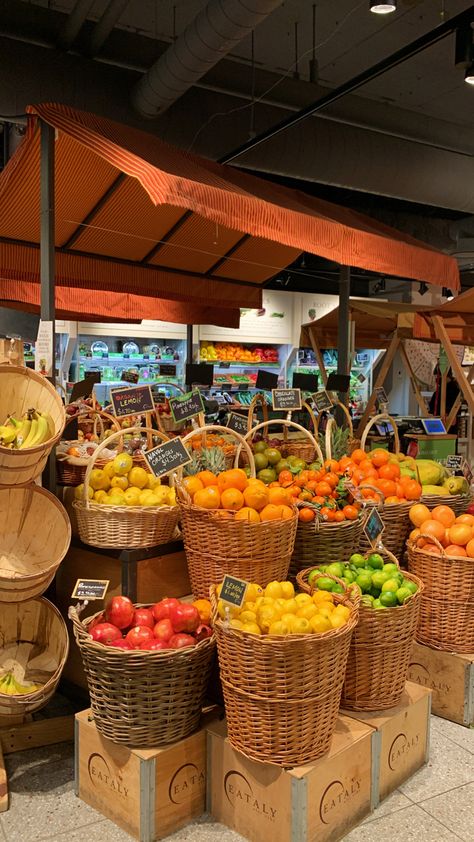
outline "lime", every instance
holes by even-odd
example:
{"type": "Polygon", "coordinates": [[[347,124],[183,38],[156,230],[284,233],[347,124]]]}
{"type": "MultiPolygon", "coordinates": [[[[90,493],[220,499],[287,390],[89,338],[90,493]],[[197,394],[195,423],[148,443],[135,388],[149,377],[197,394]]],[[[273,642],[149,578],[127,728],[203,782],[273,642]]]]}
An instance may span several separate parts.
{"type": "Polygon", "coordinates": [[[276,472],[273,468],[265,468],[257,472],[257,478],[261,480],[266,484],[276,481],[277,477],[276,472]]]}
{"type": "Polygon", "coordinates": [[[382,570],[378,570],[373,573],[372,579],[372,583],[375,588],[381,589],[384,584],[390,579],[390,573],[382,570]]]}
{"type": "Polygon", "coordinates": [[[386,610],[387,606],[383,605],[379,599],[375,600],[374,599],[373,608],[377,610],[386,610]]]}
{"type": "Polygon", "coordinates": [[[372,597],[377,598],[380,596],[381,590],[381,589],[372,585],[369,592],[372,597]]]}
{"type": "Polygon", "coordinates": [[[383,565],[383,571],[392,574],[396,574],[400,571],[396,564],[392,563],[387,563],[383,565]]]}
{"type": "Polygon", "coordinates": [[[267,445],[265,441],[262,440],[257,442],[253,445],[253,450],[255,454],[260,453],[264,453],[267,448],[267,445]]]}
{"type": "Polygon", "coordinates": [[[368,566],[373,569],[383,570],[384,564],[383,558],[380,554],[376,553],[372,553],[368,559],[368,566]]]}
{"type": "Polygon", "coordinates": [[[268,465],[268,459],[266,453],[258,452],[254,455],[256,471],[264,470],[268,465]]]}
{"type": "Polygon", "coordinates": [[[372,579],[371,574],[367,573],[362,573],[357,576],[356,583],[361,589],[362,593],[369,592],[372,586],[372,579]]]}
{"type": "Polygon", "coordinates": [[[332,591],[335,584],[333,580],[323,576],[316,580],[316,587],[320,590],[328,591],[332,591]]]}
{"type": "Polygon", "coordinates": [[[341,578],[344,573],[344,565],[339,562],[335,562],[337,563],[332,563],[327,566],[326,571],[329,574],[336,577],[341,578]]]}
{"type": "Polygon", "coordinates": [[[397,600],[399,604],[403,604],[409,599],[413,596],[413,595],[410,589],[402,586],[396,592],[397,600]]]}
{"type": "Polygon", "coordinates": [[[356,574],[352,571],[348,569],[346,569],[342,577],[346,582],[350,584],[354,582],[356,579],[356,574]]]}
{"type": "Polygon", "coordinates": [[[412,581],[407,579],[403,579],[402,581],[402,585],[401,586],[410,590],[412,594],[416,593],[418,589],[418,587],[416,583],[412,581]]]}
{"type": "Polygon", "coordinates": [[[289,464],[287,460],[288,459],[280,459],[280,461],[274,466],[277,473],[278,475],[281,471],[285,470],[289,470],[289,464]]]}
{"type": "Polygon", "coordinates": [[[329,565],[325,564],[320,564],[319,567],[320,570],[324,572],[328,572],[327,571],[329,565]]]}
{"type": "Polygon", "coordinates": [[[349,559],[349,563],[356,568],[364,568],[366,564],[366,559],[362,554],[358,553],[354,553],[349,559]]]}
{"type": "Polygon", "coordinates": [[[344,587],[338,583],[334,583],[332,589],[332,593],[337,593],[341,594],[345,592],[344,589],[344,587]]]}
{"type": "Polygon", "coordinates": [[[374,597],[370,595],[367,594],[362,596],[361,602],[364,606],[369,607],[373,607],[374,601],[374,597]]]}
{"type": "Polygon", "coordinates": [[[382,606],[387,607],[392,607],[398,605],[397,594],[396,592],[389,590],[383,591],[380,597],[380,602],[382,606]]]}
{"type": "Polygon", "coordinates": [[[400,585],[398,579],[390,578],[382,586],[382,592],[396,592],[400,585]]]}
{"type": "Polygon", "coordinates": [[[318,578],[322,575],[322,571],[319,569],[312,569],[308,576],[308,583],[311,587],[313,584],[314,580],[318,578]]]}
{"type": "Polygon", "coordinates": [[[264,453],[267,459],[269,464],[273,466],[278,464],[281,461],[282,457],[281,453],[275,448],[268,448],[264,453]]]}

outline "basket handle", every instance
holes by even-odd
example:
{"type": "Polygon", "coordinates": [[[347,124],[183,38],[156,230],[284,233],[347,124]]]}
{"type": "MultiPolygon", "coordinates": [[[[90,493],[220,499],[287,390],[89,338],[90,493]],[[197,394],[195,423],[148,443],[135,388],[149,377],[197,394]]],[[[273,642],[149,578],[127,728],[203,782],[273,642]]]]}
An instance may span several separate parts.
{"type": "MultiPolygon", "coordinates": [[[[317,435],[317,420],[313,410],[307,401],[303,401],[301,406],[308,412],[315,436],[317,435]]],[[[283,439],[286,444],[288,439],[287,432],[287,428],[288,427],[284,426],[283,433],[283,439]]],[[[287,420],[292,420],[292,412],[290,411],[287,416],[287,420]]]]}
{"type": "Polygon", "coordinates": [[[158,437],[164,442],[169,441],[169,437],[151,427],[136,427],[127,428],[127,431],[122,430],[115,432],[101,443],[97,447],[87,465],[84,481],[83,497],[86,504],[86,508],[90,508],[90,503],[88,495],[89,482],[91,473],[98,456],[104,449],[108,448],[111,443],[126,434],[146,432],[158,437]]]}
{"type": "Polygon", "coordinates": [[[394,438],[395,449],[394,453],[398,456],[400,452],[400,443],[397,426],[395,420],[387,413],[383,412],[370,419],[363,432],[361,439],[361,449],[365,450],[366,441],[369,433],[373,425],[382,421],[388,422],[392,425],[394,438]]]}
{"type": "MultiPolygon", "coordinates": [[[[249,461],[251,476],[255,479],[256,473],[254,457],[251,449],[248,444],[247,439],[254,430],[259,428],[254,428],[244,437],[237,432],[221,425],[205,425],[192,431],[181,439],[184,445],[196,435],[216,431],[222,434],[234,436],[238,442],[238,449],[234,465],[238,468],[238,456],[243,446],[245,450],[249,461]]],[[[178,476],[181,480],[182,469],[179,469],[178,476]]]]}
{"type": "MultiPolygon", "coordinates": [[[[429,539],[430,542],[435,544],[441,552],[441,557],[442,555],[443,560],[449,560],[450,557],[446,555],[444,548],[438,539],[434,536],[424,535],[420,534],[414,542],[416,548],[421,538],[425,540],[429,539]]],[[[424,549],[420,547],[419,549],[424,549]]]]}
{"type": "MultiPolygon", "coordinates": [[[[353,437],[354,430],[353,429],[353,423],[352,418],[348,409],[346,405],[336,399],[333,403],[333,406],[337,406],[340,407],[344,414],[349,428],[350,436],[353,437]]],[[[318,434],[319,430],[319,419],[320,415],[319,414],[316,420],[316,417],[314,423],[315,429],[315,433],[318,434]]],[[[329,416],[332,418],[334,417],[331,415],[329,416]]]]}
{"type": "Polygon", "coordinates": [[[332,460],[332,433],[334,428],[338,428],[334,417],[329,416],[327,420],[326,428],[325,433],[325,444],[326,460],[332,460]]]}
{"type": "MultiPolygon", "coordinates": [[[[323,465],[324,459],[320,446],[312,434],[298,423],[285,419],[276,419],[262,422],[248,432],[244,438],[246,443],[249,438],[251,439],[255,433],[261,429],[271,425],[275,426],[282,425],[286,428],[291,427],[296,429],[303,433],[308,438],[315,449],[318,457],[323,465]]],[[[235,460],[235,465],[238,465],[238,459],[239,459],[242,447],[242,443],[240,443],[237,449],[235,460]]]]}
{"type": "MultiPolygon", "coordinates": [[[[322,573],[322,577],[331,579],[343,588],[344,593],[338,595],[343,596],[344,602],[349,602],[353,607],[358,607],[361,597],[359,590],[356,586],[355,589],[352,584],[348,586],[341,578],[325,572],[322,573]]],[[[302,577],[306,573],[308,573],[315,568],[308,568],[300,572],[302,577]]],[[[311,595],[318,589],[310,586],[311,595]]]]}
{"type": "MultiPolygon", "coordinates": [[[[104,419],[111,423],[117,430],[121,429],[117,419],[112,415],[104,410],[99,410],[92,408],[81,410],[74,415],[67,417],[65,428],[74,420],[80,420],[89,417],[96,417],[95,420],[100,419],[101,423],[103,418],[104,419]]],[[[103,422],[102,424],[102,432],[103,430],[103,422]]]]}
{"type": "Polygon", "coordinates": [[[264,394],[259,392],[253,398],[248,408],[248,432],[255,428],[252,427],[253,421],[255,408],[258,402],[262,405],[263,420],[264,422],[268,422],[269,418],[268,409],[264,394]]]}

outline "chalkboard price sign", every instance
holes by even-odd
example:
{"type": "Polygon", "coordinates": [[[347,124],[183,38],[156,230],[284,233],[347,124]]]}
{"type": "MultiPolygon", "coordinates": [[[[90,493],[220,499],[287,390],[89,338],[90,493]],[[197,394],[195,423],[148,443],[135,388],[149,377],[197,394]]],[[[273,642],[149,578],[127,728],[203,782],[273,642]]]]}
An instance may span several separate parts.
{"type": "Polygon", "coordinates": [[[121,375],[121,380],[125,382],[132,383],[138,383],[139,379],[140,376],[138,372],[128,371],[123,371],[121,375]]]}
{"type": "Polygon", "coordinates": [[[191,461],[191,456],[179,437],[161,444],[154,448],[144,452],[145,458],[151,470],[156,477],[161,477],[187,464],[191,461]]]}
{"type": "Polygon", "coordinates": [[[302,404],[301,401],[301,389],[272,389],[272,405],[274,410],[282,410],[289,411],[301,409],[302,404]]]}
{"type": "Polygon", "coordinates": [[[165,376],[172,377],[176,376],[176,365],[172,364],[159,364],[159,376],[165,376]]]}
{"type": "Polygon", "coordinates": [[[171,413],[174,421],[178,423],[192,418],[199,414],[204,412],[204,407],[202,397],[200,391],[194,390],[180,397],[172,398],[169,401],[171,413]]]}
{"type": "Polygon", "coordinates": [[[110,581],[111,580],[77,579],[71,598],[73,599],[96,600],[104,600],[110,581]]]}
{"type": "Polygon", "coordinates": [[[100,372],[89,372],[86,378],[74,384],[70,398],[70,404],[81,398],[86,398],[91,395],[95,384],[96,383],[101,381],[101,376],[100,372]]]}
{"type": "Polygon", "coordinates": [[[312,397],[314,404],[316,408],[319,413],[331,409],[333,405],[332,399],[326,390],[322,390],[313,394],[312,397]]]}
{"type": "Polygon", "coordinates": [[[114,409],[114,413],[116,417],[123,417],[154,411],[154,403],[150,386],[142,386],[124,389],[111,390],[111,398],[114,409]]]}
{"type": "Polygon", "coordinates": [[[449,455],[446,459],[446,467],[451,469],[455,471],[462,470],[464,459],[463,455],[449,455]]]}
{"type": "Polygon", "coordinates": [[[223,580],[222,588],[220,594],[220,599],[225,602],[236,607],[240,608],[245,600],[245,596],[249,582],[227,575],[226,575],[223,580]]]}
{"type": "Polygon", "coordinates": [[[379,387],[375,389],[375,393],[376,399],[378,403],[380,406],[388,404],[389,400],[384,388],[383,387],[379,387]]]}
{"type": "Polygon", "coordinates": [[[235,431],[243,436],[245,436],[248,431],[248,417],[235,413],[230,412],[227,427],[230,429],[235,431]]]}
{"type": "Polygon", "coordinates": [[[381,535],[385,528],[383,521],[376,507],[374,505],[369,515],[365,524],[364,531],[369,542],[372,548],[375,547],[378,542],[381,535]]]}

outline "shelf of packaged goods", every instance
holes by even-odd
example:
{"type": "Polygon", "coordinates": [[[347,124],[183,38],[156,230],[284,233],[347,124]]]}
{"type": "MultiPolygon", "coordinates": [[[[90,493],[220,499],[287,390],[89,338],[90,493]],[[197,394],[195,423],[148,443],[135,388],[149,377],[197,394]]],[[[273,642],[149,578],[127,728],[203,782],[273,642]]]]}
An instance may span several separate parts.
{"type": "Polygon", "coordinates": [[[257,367],[280,368],[281,366],[280,362],[267,362],[263,360],[259,362],[231,361],[207,359],[201,359],[200,363],[208,364],[212,364],[217,367],[224,366],[225,368],[230,367],[257,367]]]}
{"type": "Polygon", "coordinates": [[[115,364],[140,365],[145,365],[174,364],[179,365],[180,361],[172,358],[155,358],[150,357],[150,359],[126,357],[117,357],[101,357],[81,357],[80,362],[84,364],[89,363],[95,365],[111,366],[115,364]]]}

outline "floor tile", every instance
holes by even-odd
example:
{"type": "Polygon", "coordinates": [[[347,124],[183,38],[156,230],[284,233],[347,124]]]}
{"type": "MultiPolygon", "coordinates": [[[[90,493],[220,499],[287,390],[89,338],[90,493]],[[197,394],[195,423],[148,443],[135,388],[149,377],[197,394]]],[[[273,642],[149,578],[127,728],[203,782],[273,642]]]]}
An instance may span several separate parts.
{"type": "Polygon", "coordinates": [[[79,842],[88,842],[88,840],[95,840],[95,842],[136,842],[134,838],[110,821],[101,819],[101,820],[80,828],[49,838],[47,842],[79,842]]]}
{"type": "Polygon", "coordinates": [[[215,822],[209,816],[204,816],[200,819],[166,838],[171,842],[247,842],[241,835],[219,823],[215,822]]]}
{"type": "Polygon", "coordinates": [[[401,809],[411,806],[413,802],[398,790],[397,790],[390,795],[377,807],[375,811],[366,818],[363,823],[365,824],[377,819],[388,815],[401,809]]]}
{"type": "Polygon", "coordinates": [[[474,766],[472,754],[449,739],[437,730],[433,730],[431,734],[430,759],[427,764],[409,780],[399,786],[400,791],[415,803],[435,796],[452,789],[474,781],[474,766]]]}
{"type": "Polygon", "coordinates": [[[439,822],[416,805],[406,808],[391,814],[389,819],[381,818],[367,824],[363,824],[349,833],[341,842],[393,842],[398,839],[402,842],[459,842],[460,837],[446,828],[439,822]]]}
{"type": "Polygon", "coordinates": [[[452,829],[460,838],[469,842],[474,839],[474,783],[472,783],[422,802],[420,807],[446,826],[452,829]]]}
{"type": "Polygon", "coordinates": [[[433,716],[431,722],[432,733],[434,732],[442,734],[453,742],[459,745],[474,754],[474,727],[469,728],[457,724],[439,717],[433,716]]]}

